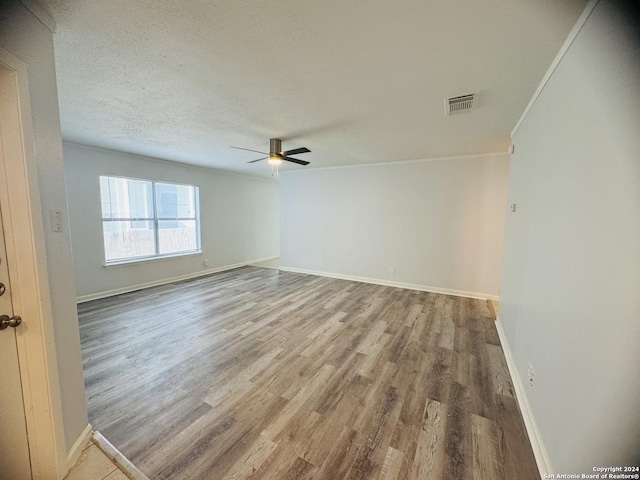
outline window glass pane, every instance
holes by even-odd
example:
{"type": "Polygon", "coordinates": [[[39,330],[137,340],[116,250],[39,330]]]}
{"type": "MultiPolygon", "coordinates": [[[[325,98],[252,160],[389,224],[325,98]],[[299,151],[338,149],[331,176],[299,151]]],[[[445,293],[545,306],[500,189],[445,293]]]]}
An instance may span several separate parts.
{"type": "Polygon", "coordinates": [[[101,195],[102,210],[103,218],[153,218],[153,195],[152,182],[148,181],[114,177],[100,177],[101,195]]]}
{"type": "Polygon", "coordinates": [[[155,244],[154,221],[104,221],[103,224],[106,261],[110,261],[133,258],[151,256],[155,255],[155,244]]]}
{"type": "Polygon", "coordinates": [[[197,251],[200,247],[198,211],[198,187],[116,177],[100,176],[100,188],[106,262],[197,251]]]}
{"type": "Polygon", "coordinates": [[[159,254],[167,254],[180,252],[198,250],[196,220],[158,220],[159,232],[158,233],[159,249],[159,254]]]}
{"type": "Polygon", "coordinates": [[[195,218],[196,214],[195,197],[195,193],[196,187],[185,185],[178,185],[162,183],[156,183],[156,194],[158,214],[158,218],[163,219],[190,218],[195,218]]]}

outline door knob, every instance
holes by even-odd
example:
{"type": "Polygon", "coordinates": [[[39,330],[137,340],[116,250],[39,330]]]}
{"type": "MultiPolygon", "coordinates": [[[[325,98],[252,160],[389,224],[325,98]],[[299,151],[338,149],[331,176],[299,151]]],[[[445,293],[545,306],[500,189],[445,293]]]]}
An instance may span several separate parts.
{"type": "Polygon", "coordinates": [[[7,315],[0,315],[0,330],[10,327],[14,328],[21,324],[22,320],[21,317],[17,316],[10,317],[7,315]]]}

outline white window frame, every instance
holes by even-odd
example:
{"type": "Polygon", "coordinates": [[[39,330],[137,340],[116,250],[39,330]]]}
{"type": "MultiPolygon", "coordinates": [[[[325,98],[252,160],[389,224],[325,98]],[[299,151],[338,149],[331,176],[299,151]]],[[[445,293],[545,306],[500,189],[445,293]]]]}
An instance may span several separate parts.
{"type": "Polygon", "coordinates": [[[99,175],[99,187],[100,195],[102,195],[100,180],[102,178],[112,178],[152,183],[152,197],[153,217],[145,218],[130,217],[126,218],[115,218],[105,217],[102,205],[102,201],[100,202],[104,264],[105,267],[122,265],[193,255],[202,253],[201,248],[200,210],[199,199],[199,187],[196,185],[122,176],[114,175],[99,175]],[[151,255],[132,257],[110,260],[106,260],[106,246],[104,238],[104,226],[105,222],[113,222],[116,221],[124,221],[133,222],[137,221],[152,222],[154,230],[154,237],[155,254],[151,255]],[[194,188],[194,195],[195,217],[159,218],[156,191],[156,184],[171,185],[194,188]],[[182,221],[191,220],[195,220],[196,224],[196,248],[191,250],[161,254],[159,252],[159,221],[166,221],[169,220],[182,221]]]}

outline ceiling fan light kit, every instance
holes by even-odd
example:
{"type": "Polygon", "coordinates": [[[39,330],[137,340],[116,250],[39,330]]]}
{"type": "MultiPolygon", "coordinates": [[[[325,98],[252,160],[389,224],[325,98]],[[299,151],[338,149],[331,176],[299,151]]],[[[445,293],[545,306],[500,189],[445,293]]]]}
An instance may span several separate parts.
{"type": "MultiPolygon", "coordinates": [[[[288,156],[295,154],[309,153],[310,151],[307,147],[302,147],[286,151],[282,151],[281,144],[281,140],[273,137],[270,141],[270,145],[268,157],[261,158],[247,162],[248,163],[253,163],[267,159],[267,163],[272,167],[272,175],[278,176],[278,168],[283,160],[305,166],[310,163],[307,161],[301,160],[288,156]]],[[[244,148],[231,146],[231,148],[251,151],[267,155],[267,153],[244,148]]]]}
{"type": "Polygon", "coordinates": [[[268,164],[273,165],[280,165],[282,162],[281,158],[276,155],[270,155],[268,159],[268,164]]]}
{"type": "Polygon", "coordinates": [[[279,155],[279,153],[281,150],[281,139],[270,139],[270,143],[269,156],[267,163],[271,166],[272,172],[272,176],[279,176],[279,167],[282,162],[282,160],[279,155]]]}

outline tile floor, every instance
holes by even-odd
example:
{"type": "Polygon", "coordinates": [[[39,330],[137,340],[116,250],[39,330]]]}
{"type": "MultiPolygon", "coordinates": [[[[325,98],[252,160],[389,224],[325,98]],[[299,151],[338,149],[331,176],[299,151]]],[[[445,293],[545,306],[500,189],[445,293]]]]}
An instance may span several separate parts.
{"type": "Polygon", "coordinates": [[[102,450],[90,440],[87,445],[83,450],[78,460],[66,476],[64,480],[130,480],[109,458],[102,450]]]}

